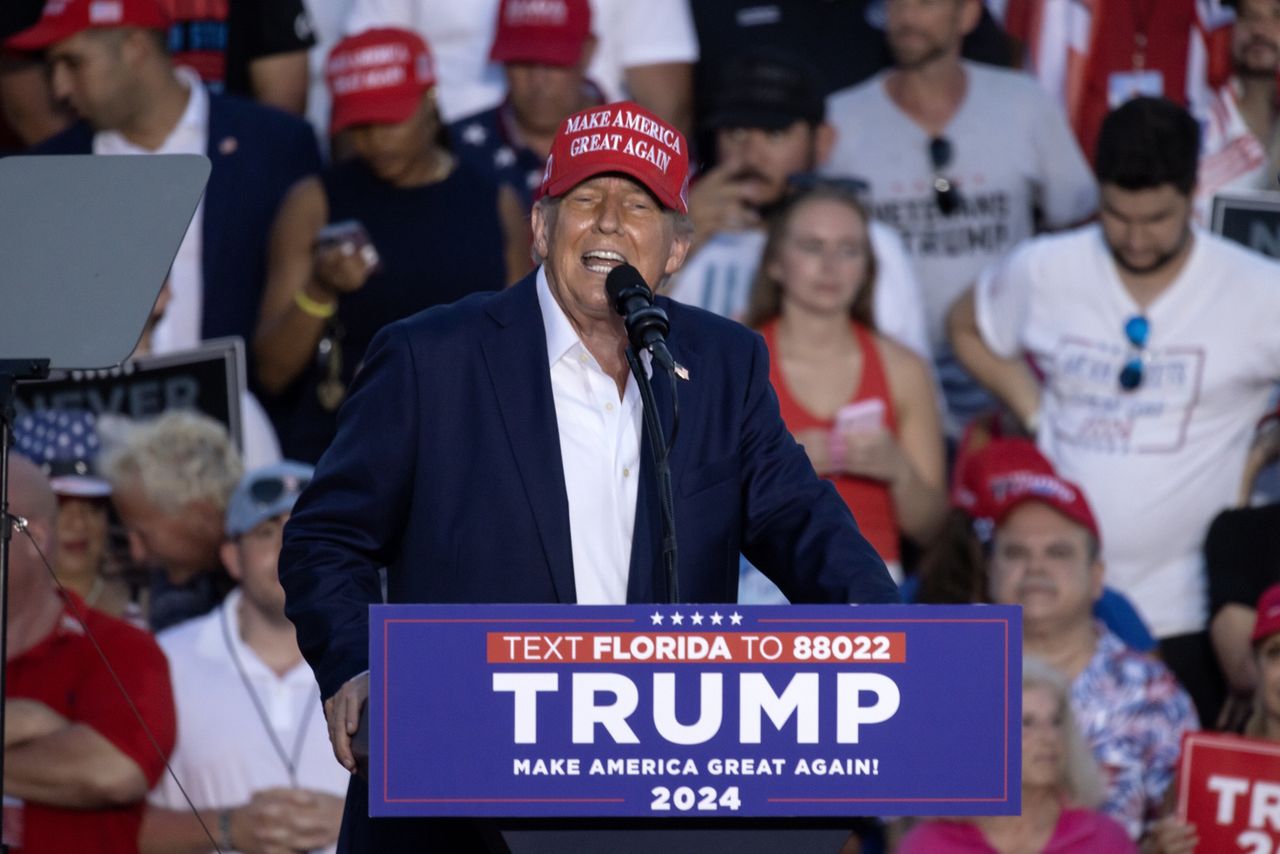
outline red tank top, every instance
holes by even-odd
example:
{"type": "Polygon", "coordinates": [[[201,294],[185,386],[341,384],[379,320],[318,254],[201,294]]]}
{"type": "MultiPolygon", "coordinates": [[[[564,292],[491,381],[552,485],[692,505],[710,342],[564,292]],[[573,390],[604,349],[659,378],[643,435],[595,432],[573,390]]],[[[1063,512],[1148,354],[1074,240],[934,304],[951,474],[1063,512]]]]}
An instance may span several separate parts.
{"type": "MultiPolygon", "coordinates": [[[[841,474],[827,476],[853,513],[862,533],[886,562],[897,562],[900,558],[899,527],[889,488],[885,482],[841,474]]],[[[886,427],[893,435],[897,436],[896,413],[881,359],[873,334],[857,322],[851,322],[863,360],[863,365],[858,386],[849,403],[878,398],[884,402],[886,427]]],[[[760,329],[770,353],[770,379],[779,400],[781,414],[788,429],[793,433],[815,428],[830,431],[834,426],[834,419],[817,417],[792,397],[783,374],[776,345],[776,320],[760,329]]]]}

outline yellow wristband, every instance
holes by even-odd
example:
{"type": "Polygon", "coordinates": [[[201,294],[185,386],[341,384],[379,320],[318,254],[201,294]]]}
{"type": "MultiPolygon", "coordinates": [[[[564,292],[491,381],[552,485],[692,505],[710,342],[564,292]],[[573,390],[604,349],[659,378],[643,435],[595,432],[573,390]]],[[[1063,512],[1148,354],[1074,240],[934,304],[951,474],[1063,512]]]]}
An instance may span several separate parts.
{"type": "Polygon", "coordinates": [[[297,307],[311,317],[324,320],[333,317],[337,310],[337,302],[323,303],[310,298],[300,289],[294,294],[294,301],[297,307]]]}

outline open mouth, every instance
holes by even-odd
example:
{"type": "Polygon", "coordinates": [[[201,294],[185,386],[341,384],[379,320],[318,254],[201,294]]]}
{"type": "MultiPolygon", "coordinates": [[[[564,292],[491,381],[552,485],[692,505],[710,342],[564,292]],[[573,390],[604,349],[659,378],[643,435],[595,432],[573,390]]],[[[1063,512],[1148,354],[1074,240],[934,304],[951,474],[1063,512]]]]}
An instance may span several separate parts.
{"type": "Polygon", "coordinates": [[[582,254],[582,264],[591,272],[606,275],[617,267],[627,263],[627,259],[619,253],[611,250],[592,250],[582,254]]]}

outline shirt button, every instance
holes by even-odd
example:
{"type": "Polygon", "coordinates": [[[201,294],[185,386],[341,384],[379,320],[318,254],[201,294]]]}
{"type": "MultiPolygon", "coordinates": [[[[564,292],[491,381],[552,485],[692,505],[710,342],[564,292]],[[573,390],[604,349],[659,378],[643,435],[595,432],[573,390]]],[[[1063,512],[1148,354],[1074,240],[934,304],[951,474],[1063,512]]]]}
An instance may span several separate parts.
{"type": "Polygon", "coordinates": [[[606,403],[605,407],[606,411],[611,412],[614,410],[614,405],[610,402],[606,403]]]}
{"type": "Polygon", "coordinates": [[[587,364],[589,358],[584,354],[580,354],[578,358],[581,364],[587,364]]]}
{"type": "Polygon", "coordinates": [[[623,474],[624,478],[629,477],[630,473],[630,471],[629,467],[624,467],[623,470],[623,474]]]}

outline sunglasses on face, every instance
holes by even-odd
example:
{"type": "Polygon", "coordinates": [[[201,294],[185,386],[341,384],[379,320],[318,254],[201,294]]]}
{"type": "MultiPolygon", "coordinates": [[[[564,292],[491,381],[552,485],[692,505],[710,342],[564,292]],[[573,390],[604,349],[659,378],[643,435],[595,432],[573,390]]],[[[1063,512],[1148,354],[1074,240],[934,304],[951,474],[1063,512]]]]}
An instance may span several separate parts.
{"type": "Polygon", "coordinates": [[[947,138],[939,136],[929,140],[928,151],[933,173],[933,184],[935,204],[945,216],[950,216],[959,206],[959,194],[952,182],[941,173],[952,163],[954,152],[951,142],[947,138]]]}
{"type": "Polygon", "coordinates": [[[1124,325],[1125,336],[1133,351],[1122,367],[1118,377],[1120,387],[1126,391],[1133,391],[1139,388],[1144,380],[1145,368],[1148,359],[1147,346],[1150,334],[1150,322],[1145,316],[1135,315],[1127,320],[1124,325]]]}
{"type": "Polygon", "coordinates": [[[286,494],[298,494],[311,482],[309,478],[269,476],[255,481],[249,486],[249,493],[254,502],[261,506],[269,506],[286,494]]]}

